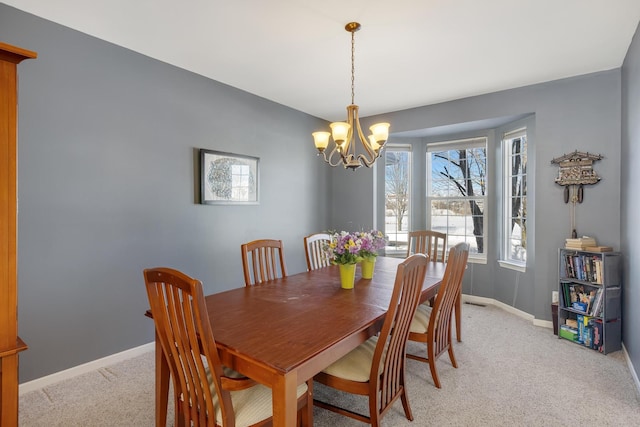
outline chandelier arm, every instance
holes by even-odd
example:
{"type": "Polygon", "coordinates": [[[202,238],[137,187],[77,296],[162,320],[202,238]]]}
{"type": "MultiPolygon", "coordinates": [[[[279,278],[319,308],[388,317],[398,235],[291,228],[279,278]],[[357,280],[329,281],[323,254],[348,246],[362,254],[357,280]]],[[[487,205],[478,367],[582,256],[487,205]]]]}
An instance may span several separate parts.
{"type": "Polygon", "coordinates": [[[344,163],[344,156],[338,149],[337,144],[330,153],[328,157],[327,158],[326,151],[326,150],[322,152],[324,159],[324,161],[330,165],[331,167],[335,167],[342,163],[344,163]],[[332,161],[336,152],[341,153],[338,157],[336,162],[334,164],[332,161]]]}
{"type": "Polygon", "coordinates": [[[349,126],[347,133],[346,139],[344,143],[344,147],[341,153],[344,163],[347,164],[349,155],[353,155],[355,158],[355,146],[353,138],[354,132],[354,116],[357,116],[358,113],[354,114],[354,106],[357,111],[357,107],[352,104],[347,107],[347,123],[349,126]]]}
{"type": "MultiPolygon", "coordinates": [[[[365,137],[362,131],[359,119],[358,109],[357,106],[354,110],[354,119],[356,126],[356,131],[361,143],[368,155],[368,159],[373,163],[377,157],[376,153],[372,148],[368,141],[365,137]]],[[[364,158],[364,154],[360,154],[357,158],[364,158]]]]}
{"type": "Polygon", "coordinates": [[[362,164],[368,168],[372,167],[377,159],[379,158],[380,154],[380,152],[376,155],[370,160],[365,157],[363,153],[358,156],[358,159],[362,164]]]}

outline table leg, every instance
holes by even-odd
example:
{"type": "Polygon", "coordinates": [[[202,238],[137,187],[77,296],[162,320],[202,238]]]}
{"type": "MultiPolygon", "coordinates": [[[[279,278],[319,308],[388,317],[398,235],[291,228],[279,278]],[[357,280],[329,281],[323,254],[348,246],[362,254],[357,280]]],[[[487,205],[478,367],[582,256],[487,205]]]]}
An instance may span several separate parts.
{"type": "Polygon", "coordinates": [[[159,339],[156,333],[155,348],[156,378],[156,427],[166,427],[169,387],[170,373],[168,364],[164,356],[159,339]]]}
{"type": "Polygon", "coordinates": [[[273,396],[273,426],[294,427],[297,425],[297,383],[295,375],[286,375],[284,376],[278,376],[275,384],[272,390],[273,396]]]}

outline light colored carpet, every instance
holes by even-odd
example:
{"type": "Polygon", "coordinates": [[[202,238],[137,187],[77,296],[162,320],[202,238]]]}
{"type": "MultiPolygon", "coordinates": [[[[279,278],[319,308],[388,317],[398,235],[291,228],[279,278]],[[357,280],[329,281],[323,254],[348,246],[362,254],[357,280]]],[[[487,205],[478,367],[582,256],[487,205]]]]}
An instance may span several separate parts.
{"type": "MultiPolygon", "coordinates": [[[[640,426],[640,398],[621,350],[606,356],[554,336],[551,330],[533,326],[530,322],[492,306],[482,307],[463,304],[463,341],[454,346],[459,369],[452,367],[446,354],[439,359],[437,365],[443,389],[435,389],[427,365],[413,360],[407,360],[407,387],[414,418],[413,424],[404,417],[401,403],[397,402],[383,419],[383,426],[620,426],[640,426]]],[[[28,393],[20,397],[20,427],[47,427],[154,426],[154,363],[153,352],[28,393]]],[[[363,413],[368,412],[366,399],[338,393],[316,384],[314,392],[318,398],[335,402],[363,413]]],[[[364,424],[319,408],[314,408],[314,425],[323,427],[360,426],[364,424]]],[[[410,351],[425,351],[416,343],[409,343],[410,351]]]]}

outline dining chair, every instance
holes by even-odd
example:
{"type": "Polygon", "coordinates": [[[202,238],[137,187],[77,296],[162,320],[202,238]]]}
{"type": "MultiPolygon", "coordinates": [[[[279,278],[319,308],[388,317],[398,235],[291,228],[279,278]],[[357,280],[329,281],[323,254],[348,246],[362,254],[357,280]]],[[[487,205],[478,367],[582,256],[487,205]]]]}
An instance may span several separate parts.
{"type": "Polygon", "coordinates": [[[408,235],[407,252],[407,257],[414,253],[422,253],[428,255],[432,260],[436,261],[445,262],[445,258],[447,238],[447,234],[430,230],[418,230],[416,231],[410,231],[408,235]]]}
{"type": "MultiPolygon", "coordinates": [[[[445,262],[445,258],[447,242],[447,234],[430,230],[421,230],[409,232],[408,237],[407,256],[413,253],[426,253],[433,261],[445,262]]],[[[456,340],[461,343],[461,295],[462,289],[457,297],[454,310],[455,316],[456,340]]],[[[433,305],[434,301],[433,299],[429,301],[433,305]]]]}
{"type": "Polygon", "coordinates": [[[324,246],[329,244],[331,241],[331,236],[326,233],[316,233],[304,237],[304,244],[307,266],[308,271],[310,271],[326,267],[330,265],[330,260],[324,250],[324,246]]]}
{"type": "MultiPolygon", "coordinates": [[[[175,426],[245,426],[262,425],[269,422],[272,415],[272,390],[222,365],[217,349],[204,299],[202,285],[199,280],[193,279],[179,271],[168,268],[144,269],[145,284],[157,335],[173,381],[175,412],[175,426]]],[[[297,389],[299,421],[304,425],[312,425],[312,413],[313,407],[309,381],[300,385],[297,389]]]]}
{"type": "Polygon", "coordinates": [[[335,405],[314,399],[315,405],[369,424],[375,427],[380,426],[380,420],[398,398],[401,399],[406,418],[413,420],[405,386],[405,370],[406,346],[410,326],[419,301],[428,263],[427,257],[421,253],[408,258],[398,265],[392,296],[381,331],[378,335],[371,338],[316,375],[314,380],[329,387],[353,394],[368,396],[369,406],[369,415],[363,415],[335,405]]]}
{"type": "Polygon", "coordinates": [[[250,286],[264,283],[278,278],[287,277],[285,264],[283,244],[281,240],[261,239],[249,242],[241,245],[241,250],[244,278],[246,286],[250,286]]]}
{"type": "Polygon", "coordinates": [[[436,368],[436,362],[441,354],[447,351],[453,367],[457,369],[457,365],[451,340],[451,319],[455,302],[460,291],[468,257],[469,244],[462,242],[450,249],[444,276],[433,306],[422,304],[418,306],[410,328],[409,340],[426,343],[426,357],[409,353],[406,357],[428,363],[435,386],[441,389],[441,385],[436,368]]]}

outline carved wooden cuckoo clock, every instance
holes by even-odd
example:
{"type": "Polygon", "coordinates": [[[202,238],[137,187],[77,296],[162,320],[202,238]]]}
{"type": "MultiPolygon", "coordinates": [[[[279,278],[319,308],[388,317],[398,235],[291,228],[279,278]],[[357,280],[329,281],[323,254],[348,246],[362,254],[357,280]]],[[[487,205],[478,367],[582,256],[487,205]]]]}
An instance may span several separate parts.
{"type": "Polygon", "coordinates": [[[557,164],[559,168],[558,175],[555,179],[556,183],[564,187],[564,202],[567,203],[571,202],[571,220],[572,236],[576,237],[575,222],[575,207],[576,203],[582,203],[584,196],[584,184],[592,185],[598,183],[601,179],[593,168],[593,162],[603,159],[602,155],[583,152],[577,150],[572,153],[561,156],[552,160],[551,164],[557,164]]]}

